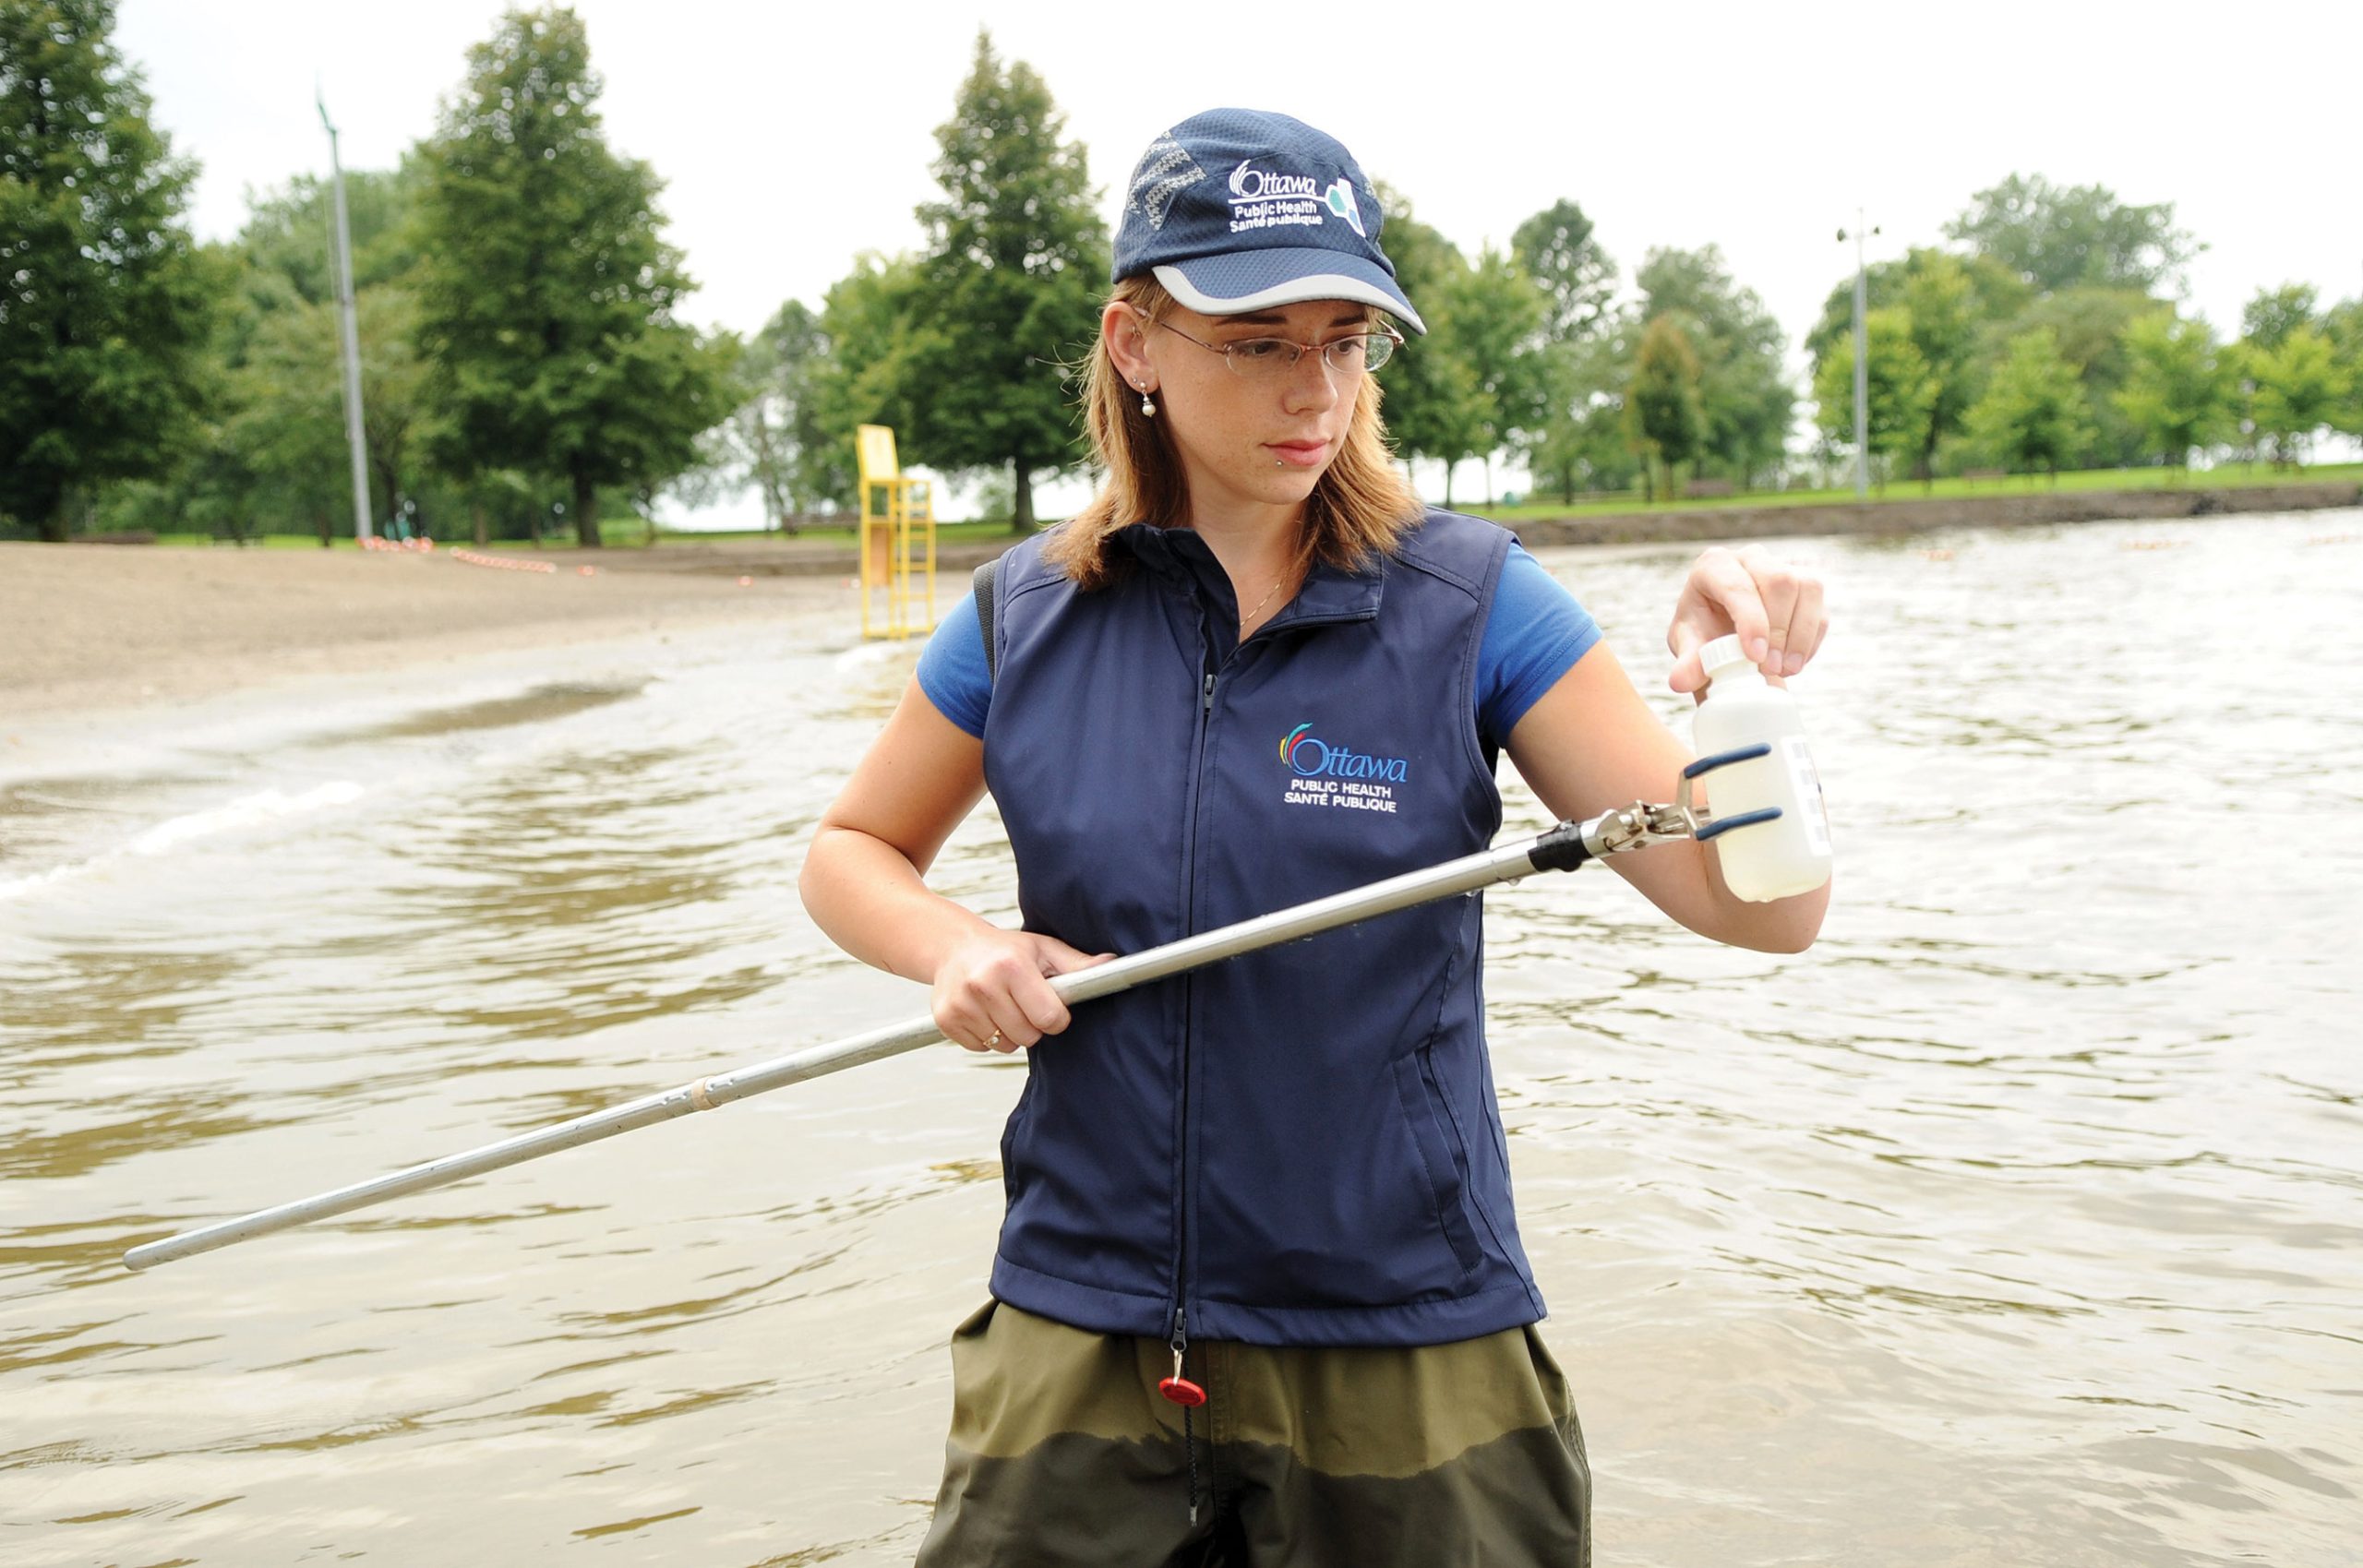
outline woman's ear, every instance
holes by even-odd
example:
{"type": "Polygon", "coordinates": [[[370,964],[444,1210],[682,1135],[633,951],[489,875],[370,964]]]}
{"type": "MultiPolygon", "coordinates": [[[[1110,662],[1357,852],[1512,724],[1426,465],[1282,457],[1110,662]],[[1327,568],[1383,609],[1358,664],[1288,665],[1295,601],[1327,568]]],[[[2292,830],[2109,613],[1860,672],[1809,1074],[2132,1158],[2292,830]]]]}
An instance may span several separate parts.
{"type": "Polygon", "coordinates": [[[1126,384],[1144,393],[1156,390],[1158,377],[1146,351],[1146,319],[1130,304],[1111,301],[1103,311],[1101,338],[1111,359],[1126,384]]]}

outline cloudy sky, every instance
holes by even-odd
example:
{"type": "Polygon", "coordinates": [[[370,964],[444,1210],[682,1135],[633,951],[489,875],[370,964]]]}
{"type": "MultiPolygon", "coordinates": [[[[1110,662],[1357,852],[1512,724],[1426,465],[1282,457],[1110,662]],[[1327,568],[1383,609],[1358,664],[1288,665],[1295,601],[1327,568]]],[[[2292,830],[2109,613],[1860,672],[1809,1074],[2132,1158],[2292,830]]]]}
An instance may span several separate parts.
{"type": "MultiPolygon", "coordinates": [[[[2208,248],[2189,269],[2189,306],[2228,331],[2256,288],[2306,281],[2330,300],[2363,293],[2363,204],[2357,200],[2353,65],[2363,54],[2363,6],[2341,3],[2125,6],[2076,0],[1975,6],[1461,4],[1337,6],[1327,27],[1309,6],[906,1],[891,5],[582,0],[612,143],[658,170],[672,233],[702,287],[684,313],[697,321],[751,330],[789,296],[814,304],[860,251],[915,247],[935,126],[947,117],[979,28],[1041,73],[1082,142],[1108,212],[1141,147],[1171,123],[1219,103],[1284,110],[1330,131],[1463,248],[1505,242],[1520,219],[1563,196],[1579,200],[1625,274],[1650,246],[1716,245],[1796,339],[1853,260],[1834,233],[1861,206],[1882,230],[1873,256],[1932,243],[1974,192],[2015,170],[2109,186],[2129,202],[2166,202],[2208,248]]],[[[408,0],[397,7],[285,0],[122,0],[117,45],[145,73],[160,124],[203,166],[192,219],[202,237],[228,237],[244,223],[247,194],[328,165],[313,90],[325,89],[350,167],[385,167],[425,135],[502,6],[488,0],[408,0]]]]}

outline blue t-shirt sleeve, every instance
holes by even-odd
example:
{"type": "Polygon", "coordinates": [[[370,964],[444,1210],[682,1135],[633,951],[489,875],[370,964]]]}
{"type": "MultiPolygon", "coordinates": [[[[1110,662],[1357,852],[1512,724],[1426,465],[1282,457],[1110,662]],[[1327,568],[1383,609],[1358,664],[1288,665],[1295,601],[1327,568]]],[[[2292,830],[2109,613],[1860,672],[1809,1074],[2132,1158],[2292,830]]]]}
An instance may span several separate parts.
{"type": "Polygon", "coordinates": [[[921,653],[916,674],[923,692],[944,717],[970,735],[982,739],[990,706],[992,682],[982,641],[979,620],[972,593],[966,596],[940,621],[921,653]]]}
{"type": "Polygon", "coordinates": [[[1476,684],[1480,733],[1495,747],[1505,744],[1512,729],[1540,698],[1601,639],[1596,622],[1571,592],[1515,541],[1500,572],[1493,605],[1481,640],[1476,684]]]}

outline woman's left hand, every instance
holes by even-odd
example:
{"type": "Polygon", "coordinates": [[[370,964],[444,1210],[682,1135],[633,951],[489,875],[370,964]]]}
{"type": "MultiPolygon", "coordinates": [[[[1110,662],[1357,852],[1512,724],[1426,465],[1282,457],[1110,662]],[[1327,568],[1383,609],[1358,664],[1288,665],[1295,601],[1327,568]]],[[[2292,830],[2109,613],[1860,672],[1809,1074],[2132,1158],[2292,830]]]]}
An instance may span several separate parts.
{"type": "Polygon", "coordinates": [[[1676,660],[1668,683],[1676,692],[1696,693],[1707,684],[1699,653],[1716,637],[1736,633],[1767,677],[1775,686],[1802,670],[1817,651],[1829,627],[1820,579],[1790,564],[1758,545],[1733,551],[1721,545],[1707,548],[1693,565],[1685,580],[1667,635],[1667,646],[1676,660]]]}

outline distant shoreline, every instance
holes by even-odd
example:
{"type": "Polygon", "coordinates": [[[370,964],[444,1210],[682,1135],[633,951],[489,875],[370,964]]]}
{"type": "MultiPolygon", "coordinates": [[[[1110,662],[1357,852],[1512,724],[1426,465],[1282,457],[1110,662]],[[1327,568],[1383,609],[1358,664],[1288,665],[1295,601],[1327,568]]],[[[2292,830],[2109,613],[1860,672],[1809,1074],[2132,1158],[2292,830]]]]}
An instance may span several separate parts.
{"type": "MultiPolygon", "coordinates": [[[[1787,500],[1776,494],[1707,506],[1671,506],[1553,515],[1548,506],[1529,503],[1512,509],[1469,508],[1512,529],[1529,546],[1697,543],[1807,535],[1889,534],[1960,527],[2003,527],[2312,510],[2363,506],[2363,482],[2347,477],[2263,484],[2093,489],[2030,488],[1962,495],[1921,496],[1906,483],[1872,500],[1787,500]]],[[[534,547],[510,541],[488,546],[492,554],[549,564],[564,574],[588,564],[604,574],[694,579],[856,577],[859,555],[848,538],[728,534],[675,538],[653,546],[617,543],[593,551],[570,544],[534,547]]],[[[938,592],[957,599],[975,567],[1003,553],[1019,539],[1013,533],[964,526],[939,535],[938,592]]],[[[0,543],[0,607],[6,608],[6,563],[31,558],[18,552],[78,548],[0,543]]],[[[169,544],[159,550],[111,545],[106,553],[186,554],[169,544]]],[[[310,555],[306,550],[272,550],[268,557],[282,559],[310,555]]]]}
{"type": "Polygon", "coordinates": [[[2070,491],[2044,489],[1960,497],[1900,496],[1857,502],[1677,509],[1560,518],[1527,518],[1510,523],[1529,545],[1691,542],[1779,536],[1895,533],[1959,527],[1998,527],[2316,510],[2363,505],[2363,484],[2344,479],[2239,486],[2070,491]]]}
{"type": "MultiPolygon", "coordinates": [[[[1805,535],[1884,534],[1961,527],[1999,527],[2311,510],[2363,506],[2363,484],[2350,478],[2251,485],[2105,490],[2030,490],[1967,496],[1920,497],[1905,493],[1862,502],[1727,503],[1713,507],[1673,507],[1561,517],[1521,515],[1499,518],[1529,546],[1707,542],[1805,535]]],[[[640,548],[531,551],[533,559],[602,562],[618,571],[708,576],[851,575],[858,570],[858,553],[844,541],[759,538],[640,548]]],[[[956,599],[975,566],[1010,548],[1014,535],[939,544],[939,592],[956,599]]]]}

